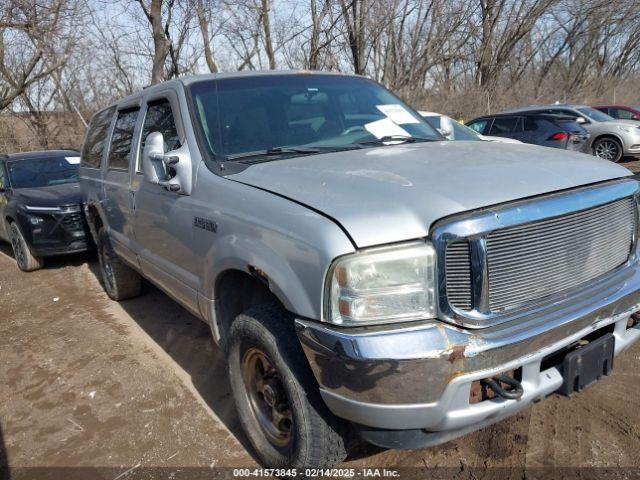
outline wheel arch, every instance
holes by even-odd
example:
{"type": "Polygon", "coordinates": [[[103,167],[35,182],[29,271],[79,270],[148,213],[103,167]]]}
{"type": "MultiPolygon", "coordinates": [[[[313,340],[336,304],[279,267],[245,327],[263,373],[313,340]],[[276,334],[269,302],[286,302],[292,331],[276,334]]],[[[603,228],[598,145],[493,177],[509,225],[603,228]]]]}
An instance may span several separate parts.
{"type": "Polygon", "coordinates": [[[618,135],[614,133],[601,133],[594,137],[591,142],[591,143],[590,147],[593,151],[595,143],[599,140],[603,139],[608,138],[615,140],[620,144],[623,151],[624,153],[624,143],[621,137],[621,136],[618,135]]]}
{"type": "Polygon", "coordinates": [[[247,264],[247,269],[229,268],[219,273],[215,280],[212,325],[216,339],[223,349],[226,350],[229,331],[234,319],[241,313],[254,306],[267,303],[277,303],[286,309],[282,300],[271,290],[268,278],[265,273],[247,264]]]}
{"type": "Polygon", "coordinates": [[[95,243],[97,244],[98,238],[98,233],[100,229],[105,223],[99,208],[95,203],[87,203],[84,208],[85,215],[90,232],[95,243]]]}

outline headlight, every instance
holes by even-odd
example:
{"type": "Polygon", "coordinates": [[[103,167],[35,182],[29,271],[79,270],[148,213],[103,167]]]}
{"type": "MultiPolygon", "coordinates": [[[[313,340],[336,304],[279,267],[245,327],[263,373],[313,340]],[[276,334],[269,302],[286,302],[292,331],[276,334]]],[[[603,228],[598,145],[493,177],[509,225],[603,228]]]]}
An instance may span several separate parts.
{"type": "Polygon", "coordinates": [[[37,226],[43,222],[43,218],[37,216],[29,215],[27,217],[31,225],[37,226]]]}
{"type": "Polygon", "coordinates": [[[428,243],[414,244],[366,251],[338,259],[332,266],[329,272],[325,288],[325,320],[333,324],[353,326],[394,322],[417,319],[435,318],[436,312],[435,273],[436,254],[434,248],[428,243]]]}

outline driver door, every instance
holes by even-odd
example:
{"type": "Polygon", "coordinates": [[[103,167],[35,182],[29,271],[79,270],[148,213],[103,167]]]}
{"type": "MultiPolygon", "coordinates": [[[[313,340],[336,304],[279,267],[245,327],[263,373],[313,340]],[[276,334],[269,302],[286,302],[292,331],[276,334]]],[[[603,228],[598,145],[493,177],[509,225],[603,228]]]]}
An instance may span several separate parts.
{"type": "Polygon", "coordinates": [[[149,134],[153,132],[162,133],[164,140],[164,151],[169,152],[180,148],[185,142],[184,130],[179,114],[177,97],[174,91],[168,90],[147,99],[144,111],[144,116],[135,172],[132,181],[132,196],[134,200],[134,230],[137,243],[140,265],[144,275],[160,286],[192,311],[197,312],[197,291],[199,286],[197,273],[198,261],[192,247],[193,215],[191,209],[191,197],[170,191],[145,179],[143,169],[143,155],[145,142],[149,134]]]}

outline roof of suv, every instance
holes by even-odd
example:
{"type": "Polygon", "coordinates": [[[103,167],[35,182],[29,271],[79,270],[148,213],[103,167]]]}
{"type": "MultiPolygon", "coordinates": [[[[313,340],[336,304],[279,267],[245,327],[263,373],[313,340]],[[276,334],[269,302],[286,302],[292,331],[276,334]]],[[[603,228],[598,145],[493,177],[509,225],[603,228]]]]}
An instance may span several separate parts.
{"type": "Polygon", "coordinates": [[[618,105],[620,104],[614,105],[609,104],[607,105],[597,105],[592,107],[597,109],[602,108],[616,108],[637,111],[640,109],[640,107],[636,106],[637,107],[625,105],[618,105]]]}
{"type": "Polygon", "coordinates": [[[188,85],[200,81],[210,79],[221,79],[234,78],[253,77],[279,75],[322,75],[345,76],[359,76],[351,74],[339,72],[332,72],[305,70],[266,70],[258,71],[253,70],[249,71],[245,71],[225,72],[213,74],[204,74],[183,76],[176,80],[186,85],[188,85]]]}
{"type": "Polygon", "coordinates": [[[304,70],[262,70],[260,71],[250,70],[244,71],[224,72],[183,76],[152,85],[146,87],[125,97],[121,98],[98,111],[98,113],[114,106],[119,106],[136,103],[145,93],[163,89],[168,85],[181,84],[187,86],[194,83],[205,80],[255,77],[281,75],[328,75],[350,77],[357,77],[366,78],[359,75],[339,72],[331,72],[304,70]]]}
{"type": "Polygon", "coordinates": [[[571,121],[575,120],[575,117],[569,115],[544,112],[532,111],[521,111],[516,112],[505,112],[497,114],[480,116],[473,119],[469,123],[473,121],[484,119],[493,118],[507,117],[520,116],[531,116],[542,117],[546,118],[550,120],[567,121],[571,121]]]}
{"type": "Polygon", "coordinates": [[[591,108],[586,105],[578,104],[571,104],[566,103],[562,104],[549,104],[531,105],[524,107],[519,107],[506,110],[507,113],[511,113],[543,110],[546,109],[551,109],[570,108],[574,109],[585,108],[591,108]]]}
{"type": "Polygon", "coordinates": [[[42,151],[38,151],[22,152],[3,155],[0,155],[0,159],[15,160],[23,160],[32,158],[36,157],[41,158],[57,157],[66,155],[70,155],[77,156],[81,154],[77,151],[73,150],[46,150],[42,151]]]}

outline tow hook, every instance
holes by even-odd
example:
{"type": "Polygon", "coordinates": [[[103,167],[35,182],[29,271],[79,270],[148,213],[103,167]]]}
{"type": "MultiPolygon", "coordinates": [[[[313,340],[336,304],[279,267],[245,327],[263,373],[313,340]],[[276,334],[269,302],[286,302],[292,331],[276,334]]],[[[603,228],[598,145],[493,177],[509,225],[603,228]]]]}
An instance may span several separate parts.
{"type": "Polygon", "coordinates": [[[481,380],[481,384],[487,388],[491,389],[497,396],[507,399],[519,400],[523,394],[523,388],[521,383],[515,379],[506,375],[498,375],[494,377],[481,380]],[[506,384],[506,388],[501,385],[506,384]]]}

